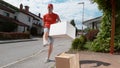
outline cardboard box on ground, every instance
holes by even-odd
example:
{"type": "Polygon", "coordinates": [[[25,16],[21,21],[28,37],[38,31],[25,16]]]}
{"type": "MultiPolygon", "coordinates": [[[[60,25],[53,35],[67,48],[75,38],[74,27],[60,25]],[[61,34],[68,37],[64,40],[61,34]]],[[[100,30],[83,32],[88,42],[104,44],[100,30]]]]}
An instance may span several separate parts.
{"type": "Polygon", "coordinates": [[[56,68],[80,68],[79,63],[79,54],[78,53],[72,54],[66,53],[62,53],[60,54],[55,57],[56,63],[56,68]]]}
{"type": "Polygon", "coordinates": [[[75,32],[76,30],[74,26],[73,26],[68,22],[59,22],[61,23],[52,24],[50,28],[50,31],[49,36],[56,37],[62,37],[60,38],[64,37],[64,38],[68,37],[74,39],[75,39],[75,32]]]}

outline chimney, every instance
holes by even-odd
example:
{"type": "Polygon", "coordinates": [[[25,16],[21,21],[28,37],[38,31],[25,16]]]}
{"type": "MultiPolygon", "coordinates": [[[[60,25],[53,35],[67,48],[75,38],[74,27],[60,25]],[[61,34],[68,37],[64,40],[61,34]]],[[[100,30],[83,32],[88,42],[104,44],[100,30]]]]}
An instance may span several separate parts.
{"type": "Polygon", "coordinates": [[[41,18],[41,14],[39,13],[38,17],[39,15],[39,18],[41,18]]]}
{"type": "Polygon", "coordinates": [[[28,12],[29,12],[29,6],[25,6],[25,11],[28,12]]]}
{"type": "Polygon", "coordinates": [[[24,9],[23,8],[23,4],[20,4],[20,10],[24,9]]]}

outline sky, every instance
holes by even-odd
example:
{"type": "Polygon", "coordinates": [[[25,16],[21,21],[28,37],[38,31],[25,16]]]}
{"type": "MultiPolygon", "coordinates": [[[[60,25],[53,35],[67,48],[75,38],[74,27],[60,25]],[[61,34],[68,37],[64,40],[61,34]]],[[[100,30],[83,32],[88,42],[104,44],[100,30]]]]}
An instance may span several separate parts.
{"type": "Polygon", "coordinates": [[[83,17],[84,21],[97,17],[101,16],[102,14],[102,12],[98,9],[97,4],[93,4],[89,1],[91,0],[3,0],[19,8],[19,6],[22,2],[23,6],[27,6],[26,5],[30,7],[29,9],[30,11],[31,12],[37,15],[40,13],[41,13],[41,17],[43,17],[43,15],[47,13],[47,5],[50,3],[52,3],[54,7],[54,12],[58,14],[60,17],[61,21],[70,21],[74,19],[75,21],[76,26],[78,29],[82,29],[82,22],[81,24],[82,20],[82,16],[83,17]],[[79,3],[83,2],[84,2],[84,18],[82,15],[83,11],[83,4],[77,4],[79,3]]]}

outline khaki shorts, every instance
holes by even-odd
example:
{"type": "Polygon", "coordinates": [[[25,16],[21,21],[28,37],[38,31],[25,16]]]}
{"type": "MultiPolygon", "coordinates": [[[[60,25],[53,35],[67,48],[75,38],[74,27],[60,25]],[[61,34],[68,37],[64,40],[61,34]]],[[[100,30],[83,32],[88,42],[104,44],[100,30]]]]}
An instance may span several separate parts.
{"type": "Polygon", "coordinates": [[[49,33],[49,29],[48,28],[44,28],[44,33],[47,32],[49,33]]]}
{"type": "MultiPolygon", "coordinates": [[[[49,44],[53,44],[54,40],[51,36],[48,36],[48,41],[47,39],[48,43],[49,44]]],[[[48,28],[44,28],[44,33],[47,32],[49,33],[49,29],[48,28]]]]}

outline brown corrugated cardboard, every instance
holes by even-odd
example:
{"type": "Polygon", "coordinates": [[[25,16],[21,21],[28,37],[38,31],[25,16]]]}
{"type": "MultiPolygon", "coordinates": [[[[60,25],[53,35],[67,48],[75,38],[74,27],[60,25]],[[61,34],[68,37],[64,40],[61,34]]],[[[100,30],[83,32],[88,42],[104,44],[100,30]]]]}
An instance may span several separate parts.
{"type": "Polygon", "coordinates": [[[79,54],[70,54],[66,53],[62,53],[60,54],[55,57],[56,63],[56,68],[79,68],[79,54]]]}

